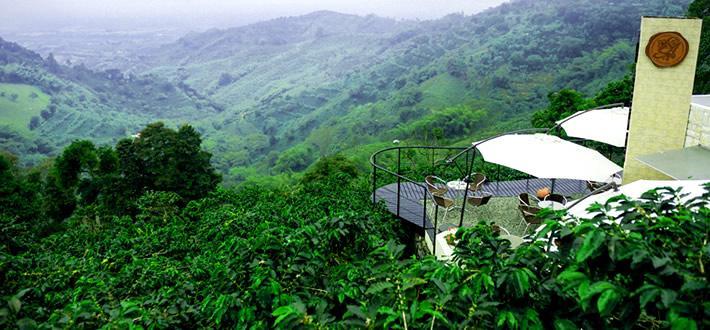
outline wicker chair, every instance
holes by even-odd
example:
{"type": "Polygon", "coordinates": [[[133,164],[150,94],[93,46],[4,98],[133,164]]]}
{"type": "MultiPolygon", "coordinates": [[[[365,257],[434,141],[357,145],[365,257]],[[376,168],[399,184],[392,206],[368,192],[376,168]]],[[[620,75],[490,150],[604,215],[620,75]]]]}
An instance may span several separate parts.
{"type": "Polygon", "coordinates": [[[534,196],[529,195],[531,194],[526,193],[522,193],[518,195],[519,205],[529,206],[533,205],[531,204],[531,200],[534,200],[536,204],[538,202],[540,201],[534,196]]]}
{"type": "Polygon", "coordinates": [[[489,201],[491,199],[492,195],[491,193],[484,192],[480,192],[479,194],[467,197],[467,205],[477,206],[475,207],[486,205],[489,201]]]}
{"type": "Polygon", "coordinates": [[[521,212],[523,217],[523,221],[521,221],[521,224],[526,223],[526,227],[521,236],[525,236],[525,234],[531,225],[535,225],[543,223],[541,218],[537,217],[537,214],[541,209],[538,207],[519,205],[519,209],[521,212]]]}
{"type": "Polygon", "coordinates": [[[547,195],[544,200],[556,202],[561,204],[564,205],[567,203],[567,200],[565,196],[557,194],[549,194],[551,195],[547,195]]]}
{"type": "Polygon", "coordinates": [[[479,191],[483,184],[487,179],[487,178],[484,174],[480,173],[474,173],[471,177],[471,182],[469,185],[469,191],[470,191],[474,192],[479,191]]]}
{"type": "Polygon", "coordinates": [[[432,175],[425,177],[425,181],[428,191],[434,196],[442,196],[448,191],[448,187],[446,186],[446,182],[442,179],[432,175]],[[437,185],[437,181],[439,182],[437,185]]]}
{"type": "MultiPolygon", "coordinates": [[[[433,203],[435,207],[437,206],[444,209],[444,215],[441,220],[442,224],[445,221],[449,211],[456,209],[461,207],[456,205],[454,200],[443,196],[432,194],[433,203]]],[[[438,211],[434,210],[433,212],[435,213],[438,211]]],[[[431,217],[434,218],[434,216],[431,217]]]]}

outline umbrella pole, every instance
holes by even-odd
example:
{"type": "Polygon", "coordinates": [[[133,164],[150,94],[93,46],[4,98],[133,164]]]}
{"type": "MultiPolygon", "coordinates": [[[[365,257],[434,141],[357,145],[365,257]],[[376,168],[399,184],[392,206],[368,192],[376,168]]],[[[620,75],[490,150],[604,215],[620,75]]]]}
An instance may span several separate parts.
{"type": "Polygon", "coordinates": [[[500,186],[499,188],[500,182],[500,164],[497,164],[496,182],[496,191],[497,195],[500,195],[500,186]]]}
{"type": "Polygon", "coordinates": [[[556,181],[557,180],[553,178],[552,180],[551,178],[551,190],[550,192],[551,194],[554,193],[555,185],[556,181]]]}

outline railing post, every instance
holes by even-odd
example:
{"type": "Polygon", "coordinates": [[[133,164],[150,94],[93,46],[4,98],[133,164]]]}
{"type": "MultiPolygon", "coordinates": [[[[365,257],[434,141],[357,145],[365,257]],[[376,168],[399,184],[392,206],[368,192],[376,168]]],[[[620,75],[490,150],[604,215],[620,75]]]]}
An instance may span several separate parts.
{"type": "Polygon", "coordinates": [[[396,214],[399,218],[400,214],[400,204],[401,176],[401,166],[400,168],[401,160],[401,148],[398,148],[397,157],[397,193],[396,210],[396,214]]]}
{"type": "Polygon", "coordinates": [[[433,228],[434,236],[432,242],[433,250],[432,248],[432,253],[436,258],[436,238],[438,230],[438,211],[439,207],[437,203],[435,210],[434,229],[433,228]]]}
{"type": "MultiPolygon", "coordinates": [[[[468,168],[469,160],[469,152],[466,153],[465,164],[466,168],[468,168]]],[[[470,175],[470,174],[471,173],[467,174],[470,175]]]]}
{"type": "Polygon", "coordinates": [[[373,156],[373,177],[372,182],[373,190],[372,188],[373,194],[373,198],[372,196],[373,202],[374,205],[376,202],[376,179],[377,171],[376,160],[376,156],[377,155],[373,156]]]}
{"type": "Polygon", "coordinates": [[[426,235],[426,223],[427,205],[427,191],[425,187],[424,190],[424,204],[422,220],[422,227],[424,230],[426,235]]]}
{"type": "Polygon", "coordinates": [[[500,183],[501,179],[500,176],[500,164],[497,164],[496,182],[496,195],[500,195],[500,183]]]}

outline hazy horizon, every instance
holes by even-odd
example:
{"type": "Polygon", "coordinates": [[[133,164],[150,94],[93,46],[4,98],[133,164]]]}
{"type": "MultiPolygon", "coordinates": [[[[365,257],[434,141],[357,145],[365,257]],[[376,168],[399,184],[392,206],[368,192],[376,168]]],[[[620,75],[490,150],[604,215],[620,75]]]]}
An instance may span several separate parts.
{"type": "Polygon", "coordinates": [[[256,2],[238,0],[234,1],[224,0],[155,0],[151,1],[129,0],[108,0],[97,2],[82,0],[30,0],[19,2],[11,0],[0,0],[0,30],[11,31],[35,31],[62,30],[75,28],[110,29],[144,28],[167,29],[203,30],[213,28],[224,28],[249,24],[278,17],[303,15],[314,11],[327,10],[350,14],[364,15],[373,14],[379,16],[400,19],[434,19],[453,13],[473,14],[498,5],[508,0],[481,0],[477,1],[453,0],[442,2],[434,0],[390,0],[368,3],[352,0],[334,1],[320,0],[267,0],[256,2]]]}

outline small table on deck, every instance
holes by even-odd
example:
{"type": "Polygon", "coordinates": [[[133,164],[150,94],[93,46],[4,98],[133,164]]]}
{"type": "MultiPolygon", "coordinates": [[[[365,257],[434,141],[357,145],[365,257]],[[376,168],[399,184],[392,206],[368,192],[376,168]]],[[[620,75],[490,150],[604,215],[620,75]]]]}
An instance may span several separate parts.
{"type": "Polygon", "coordinates": [[[543,200],[543,201],[538,202],[538,206],[542,208],[550,208],[553,210],[562,210],[566,208],[564,204],[558,202],[552,201],[546,200],[548,201],[543,200]]]}
{"type": "Polygon", "coordinates": [[[458,180],[454,181],[447,182],[447,186],[452,189],[457,190],[465,190],[467,185],[468,184],[464,181],[458,180]]]}

